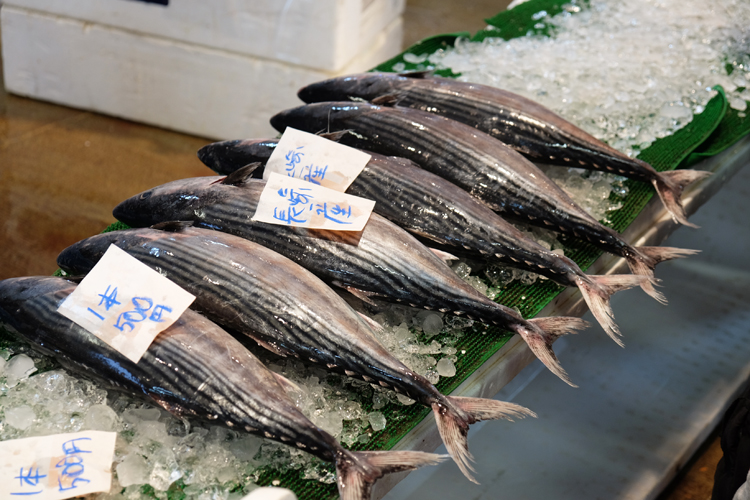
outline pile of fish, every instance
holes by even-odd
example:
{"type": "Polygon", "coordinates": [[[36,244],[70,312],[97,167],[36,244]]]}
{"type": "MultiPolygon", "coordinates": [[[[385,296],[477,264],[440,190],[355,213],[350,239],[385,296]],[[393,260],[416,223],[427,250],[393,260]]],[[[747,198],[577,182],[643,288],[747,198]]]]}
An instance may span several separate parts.
{"type": "Polygon", "coordinates": [[[534,415],[530,410],[508,402],[443,395],[425,378],[409,369],[379,343],[374,332],[381,325],[354,310],[333,288],[370,303],[376,299],[463,316],[519,334],[534,353],[554,374],[573,386],[551,348],[555,339],[586,326],[579,318],[555,317],[528,319],[476,291],[452,271],[442,257],[460,255],[534,272],[565,286],[577,287],[605,332],[622,345],[609,300],[615,292],[638,286],[661,302],[666,299],[654,289],[654,266],[661,261],[689,255],[695,251],[661,247],[633,247],[581,209],[528,159],[598,169],[652,183],[675,220],[688,225],[680,200],[683,187],[707,174],[691,170],[659,174],[648,165],[619,153],[533,102],[502,91],[422,74],[401,75],[372,73],[330,80],[304,87],[298,95],[310,104],[276,114],[270,123],[281,132],[289,125],[371,152],[370,162],[346,192],[376,201],[374,212],[363,231],[354,234],[269,224],[252,220],[265,183],[259,176],[278,142],[274,139],[233,140],[207,145],[198,152],[200,159],[221,176],[177,180],[131,197],[114,208],[114,217],[136,229],[101,234],[72,245],[60,254],[57,264],[71,276],[89,272],[111,244],[117,246],[196,296],[193,309],[160,335],[136,364],[56,312],[57,306],[76,286],[64,278],[17,278],[0,282],[0,322],[41,352],[57,358],[65,368],[95,378],[107,386],[145,397],[172,413],[258,434],[306,451],[335,464],[342,499],[368,499],[373,482],[384,474],[436,463],[443,457],[423,452],[350,452],[304,417],[286,395],[295,384],[269,371],[232,335],[251,340],[280,356],[289,356],[397,392],[431,408],[446,449],[468,479],[474,481],[467,441],[468,426],[478,421],[534,415]],[[545,249],[505,220],[504,216],[573,236],[626,259],[634,275],[587,276],[571,259],[545,249]]]}

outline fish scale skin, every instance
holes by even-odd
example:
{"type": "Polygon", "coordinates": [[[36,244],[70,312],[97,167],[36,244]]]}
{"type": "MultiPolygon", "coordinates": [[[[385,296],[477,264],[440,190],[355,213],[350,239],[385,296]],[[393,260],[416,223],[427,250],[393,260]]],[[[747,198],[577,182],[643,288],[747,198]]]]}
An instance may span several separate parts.
{"type": "Polygon", "coordinates": [[[158,336],[137,364],[132,362],[91,334],[55,311],[58,305],[76,286],[60,278],[11,278],[0,283],[0,321],[32,345],[59,360],[62,365],[75,372],[81,372],[114,388],[150,398],[176,414],[192,416],[213,423],[221,423],[238,430],[246,431],[246,425],[256,429],[253,433],[262,435],[268,433],[278,440],[282,437],[325,460],[331,461],[341,448],[333,438],[322,432],[300,413],[287,397],[270,372],[239,343],[218,327],[196,313],[188,311],[173,325],[158,336]]]}
{"type": "Polygon", "coordinates": [[[621,255],[631,249],[615,232],[599,223],[576,204],[535,166],[499,141],[467,125],[436,115],[408,108],[389,108],[360,103],[339,103],[310,104],[279,113],[271,119],[271,124],[281,132],[287,126],[309,131],[316,131],[326,127],[331,131],[354,130],[354,134],[348,134],[341,140],[346,144],[383,154],[408,158],[422,167],[460,186],[505,216],[557,231],[565,232],[590,242],[607,251],[621,255]]]}
{"type": "Polygon", "coordinates": [[[533,160],[564,166],[572,166],[604,171],[651,183],[658,177],[658,173],[647,164],[632,159],[598,140],[545,107],[525,97],[497,88],[439,77],[418,77],[403,75],[369,73],[327,80],[309,85],[298,92],[304,102],[339,101],[354,97],[369,100],[388,95],[395,98],[397,105],[422,110],[465,123],[497,138],[533,160]]]}
{"type": "Polygon", "coordinates": [[[90,261],[96,261],[112,242],[150,267],[157,268],[171,280],[196,296],[194,307],[219,324],[294,353],[306,361],[313,361],[322,365],[336,365],[336,371],[348,370],[380,380],[419,400],[430,404],[440,397],[435,388],[413,373],[383,348],[357,314],[336,294],[311,274],[276,253],[246,240],[206,229],[188,228],[176,233],[150,229],[130,230],[95,235],[66,249],[58,260],[62,268],[74,272],[86,272],[83,268],[70,266],[78,253],[87,255],[90,261]]]}
{"type": "Polygon", "coordinates": [[[136,196],[120,204],[115,210],[115,217],[130,225],[145,226],[172,219],[191,220],[200,226],[216,229],[249,239],[280,252],[326,281],[380,295],[392,300],[427,308],[461,311],[483,321],[511,329],[526,322],[513,311],[491,301],[464,282],[438,258],[407,233],[382,217],[373,214],[361,235],[357,246],[320,238],[315,236],[331,233],[254,222],[250,221],[264,182],[251,179],[241,186],[228,186],[215,183],[219,178],[208,177],[175,182],[153,189],[151,199],[143,200],[136,196]],[[167,213],[159,208],[163,196],[170,198],[187,191],[197,197],[196,203],[201,206],[198,217],[189,207],[183,211],[167,213]],[[217,190],[232,194],[222,195],[223,202],[209,206],[200,203],[202,192],[217,190]]]}

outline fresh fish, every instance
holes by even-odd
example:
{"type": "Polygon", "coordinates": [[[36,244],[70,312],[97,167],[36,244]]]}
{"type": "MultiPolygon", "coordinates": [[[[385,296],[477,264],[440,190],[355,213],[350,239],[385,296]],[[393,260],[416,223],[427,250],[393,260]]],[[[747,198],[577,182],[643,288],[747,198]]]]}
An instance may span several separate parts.
{"type": "MultiPolygon", "coordinates": [[[[632,247],[613,230],[602,225],[576,204],[566,193],[550,180],[533,164],[498,140],[465,124],[437,115],[415,109],[400,107],[385,107],[359,102],[325,102],[297,107],[277,114],[270,121],[279,132],[289,126],[310,132],[350,130],[341,142],[370,151],[408,158],[424,168],[462,187],[502,215],[577,237],[611,253],[624,257],[633,272],[653,278],[654,266],[662,261],[694,254],[697,251],[663,247],[632,247]]],[[[659,301],[665,302],[664,296],[655,290],[651,280],[642,282],[642,288],[659,301]]]]}
{"type": "Polygon", "coordinates": [[[666,208],[677,222],[694,227],[688,220],[680,199],[684,187],[709,175],[709,172],[686,170],[658,172],[646,162],[631,158],[597,139],[536,102],[516,94],[493,87],[432,76],[428,71],[402,74],[370,73],[335,78],[306,86],[300,90],[298,95],[304,102],[339,101],[355,98],[371,101],[390,99],[403,106],[437,114],[465,123],[495,137],[536,162],[604,171],[652,184],[666,208]]]}
{"type": "Polygon", "coordinates": [[[535,354],[548,368],[567,382],[571,383],[552,351],[551,344],[557,337],[586,324],[578,318],[539,318],[526,321],[515,311],[492,301],[459,278],[444,262],[405,231],[374,213],[362,232],[354,234],[338,231],[320,231],[251,221],[265,182],[247,177],[252,166],[240,170],[228,177],[206,177],[178,180],[152,189],[123,202],[114,209],[115,217],[131,226],[142,227],[170,220],[194,221],[199,226],[230,233],[252,240],[285,255],[326,282],[345,289],[365,301],[374,296],[423,308],[467,316],[520,334],[535,354]]]}
{"type": "Polygon", "coordinates": [[[74,290],[76,285],[62,278],[48,277],[10,278],[0,282],[0,324],[41,352],[55,358],[66,368],[94,379],[116,389],[148,399],[178,416],[187,416],[266,437],[299,448],[336,465],[338,486],[342,499],[368,499],[373,482],[385,474],[438,463],[442,456],[419,452],[352,452],[345,449],[331,436],[314,425],[295,406],[284,390],[294,385],[281,376],[270,371],[237,341],[216,325],[198,314],[188,310],[169,328],[159,334],[138,363],[134,363],[90,333],[57,312],[58,305],[74,290]]]}
{"type": "Polygon", "coordinates": [[[432,408],[447,448],[467,477],[471,480],[467,436],[469,425],[478,421],[532,414],[520,406],[495,400],[444,396],[425,378],[411,371],[383,347],[365,322],[342,298],[316,277],[290,260],[265,247],[236,236],[206,229],[188,227],[183,223],[166,223],[167,230],[141,229],[110,232],[90,237],[65,249],[58,258],[59,267],[75,274],[88,272],[112,243],[196,296],[193,307],[226,328],[248,335],[261,345],[282,356],[291,355],[396,391],[432,408]]]}
{"type": "MultiPolygon", "coordinates": [[[[648,277],[637,275],[588,276],[571,259],[549,251],[526,236],[464,190],[438,176],[418,167],[409,160],[370,153],[372,157],[363,170],[347,190],[348,194],[375,200],[375,211],[416,235],[430,240],[449,252],[465,253],[474,257],[496,260],[507,265],[543,275],[564,286],[578,287],[592,312],[609,336],[622,346],[608,298],[617,291],[640,285],[648,277]]],[[[247,164],[267,161],[278,143],[275,139],[260,140],[240,140],[217,142],[203,147],[197,155],[205,164],[220,174],[231,174],[247,164]]]]}

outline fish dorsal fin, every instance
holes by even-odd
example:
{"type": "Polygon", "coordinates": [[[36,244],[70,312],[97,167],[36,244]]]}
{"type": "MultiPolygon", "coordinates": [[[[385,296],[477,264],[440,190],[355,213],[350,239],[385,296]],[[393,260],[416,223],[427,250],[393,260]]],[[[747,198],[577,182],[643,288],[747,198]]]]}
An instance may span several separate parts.
{"type": "Polygon", "coordinates": [[[230,174],[221,181],[221,184],[235,186],[240,185],[244,183],[250,178],[252,174],[255,170],[263,165],[263,164],[259,162],[255,162],[242,167],[230,174]]]}
{"type": "Polygon", "coordinates": [[[398,76],[417,79],[423,79],[432,78],[434,75],[434,70],[421,70],[409,71],[398,73],[398,76]]]}
{"type": "Polygon", "coordinates": [[[345,130],[337,131],[333,132],[319,133],[319,136],[324,138],[335,142],[339,142],[343,137],[351,131],[349,128],[345,130]]]}
{"type": "Polygon", "coordinates": [[[378,96],[370,102],[374,105],[383,106],[395,106],[398,101],[398,97],[394,94],[385,94],[387,95],[378,96]]]}
{"type": "Polygon", "coordinates": [[[168,232],[180,232],[185,229],[193,226],[193,221],[167,221],[159,223],[150,226],[151,229],[160,230],[168,232]]]}

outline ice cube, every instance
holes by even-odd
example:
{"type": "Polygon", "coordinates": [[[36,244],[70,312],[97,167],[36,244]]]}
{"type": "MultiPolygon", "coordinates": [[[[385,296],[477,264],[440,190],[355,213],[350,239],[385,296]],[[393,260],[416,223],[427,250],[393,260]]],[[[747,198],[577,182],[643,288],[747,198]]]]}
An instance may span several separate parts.
{"type": "Polygon", "coordinates": [[[444,357],[437,362],[436,368],[437,372],[440,376],[447,377],[451,377],[455,376],[456,372],[456,368],[454,363],[448,358],[444,357]]]}
{"type": "Polygon", "coordinates": [[[20,430],[24,430],[30,427],[33,423],[36,415],[32,407],[26,405],[22,405],[17,407],[8,409],[5,410],[5,422],[9,425],[20,430]]]}
{"type": "Polygon", "coordinates": [[[117,415],[113,409],[106,405],[100,404],[90,406],[87,411],[84,420],[84,429],[106,431],[117,431],[118,419],[117,415]]]}
{"type": "Polygon", "coordinates": [[[115,470],[117,474],[118,481],[122,487],[126,487],[132,485],[137,485],[144,484],[148,481],[150,469],[145,459],[140,455],[136,453],[130,453],[118,464],[116,465],[115,470]]]}
{"type": "Polygon", "coordinates": [[[386,419],[382,412],[373,412],[368,415],[368,419],[374,431],[378,431],[383,430],[386,426],[386,419]]]}

